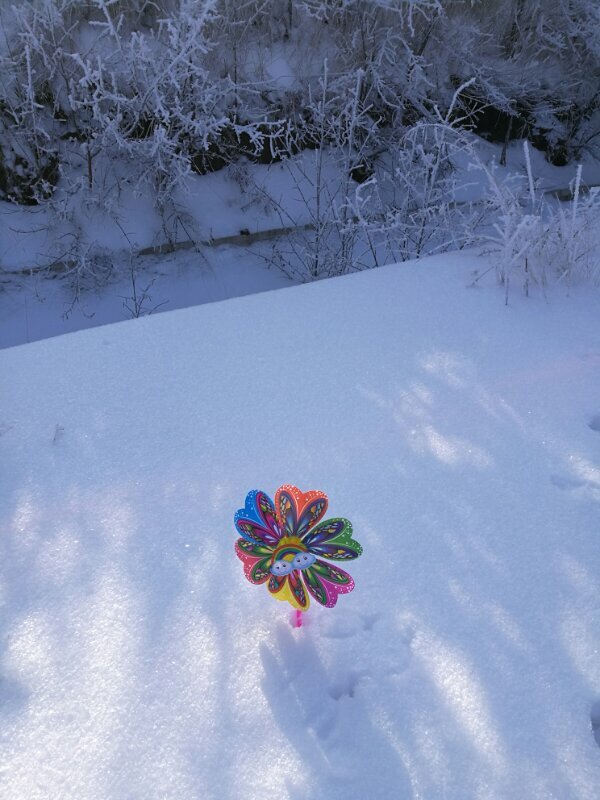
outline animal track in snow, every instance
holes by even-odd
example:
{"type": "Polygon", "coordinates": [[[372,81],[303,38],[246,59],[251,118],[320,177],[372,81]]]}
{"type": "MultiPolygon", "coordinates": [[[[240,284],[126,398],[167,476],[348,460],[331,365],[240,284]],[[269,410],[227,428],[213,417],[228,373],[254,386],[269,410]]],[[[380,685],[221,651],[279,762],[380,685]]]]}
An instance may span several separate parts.
{"type": "Polygon", "coordinates": [[[411,624],[393,625],[392,620],[379,613],[360,614],[344,612],[334,619],[328,620],[320,634],[329,640],[330,652],[336,652],[335,662],[337,666],[328,683],[328,696],[336,701],[355,697],[358,692],[369,691],[385,685],[391,679],[399,678],[406,672],[412,659],[412,642],[416,632],[411,624]],[[391,624],[394,630],[388,630],[391,624]],[[351,642],[346,641],[353,636],[351,642]]]}
{"type": "Polygon", "coordinates": [[[328,691],[331,698],[337,701],[346,696],[350,698],[354,697],[356,687],[361,680],[369,676],[367,670],[350,670],[347,674],[331,684],[328,691]]]}
{"type": "Polygon", "coordinates": [[[593,735],[598,745],[600,746],[600,699],[592,705],[590,717],[591,721],[591,726],[593,735]]]}
{"type": "Polygon", "coordinates": [[[562,475],[552,474],[550,478],[551,483],[558,488],[565,491],[571,491],[586,486],[587,484],[586,480],[572,478],[562,475]]]}
{"type": "Polygon", "coordinates": [[[564,475],[552,474],[550,478],[551,483],[559,489],[566,492],[572,493],[574,497],[584,500],[591,500],[596,502],[600,502],[600,480],[590,480],[564,475]]]}
{"type": "Polygon", "coordinates": [[[363,616],[363,629],[366,631],[371,631],[382,616],[378,613],[374,613],[363,616]]]}
{"type": "Polygon", "coordinates": [[[596,413],[589,421],[588,426],[592,431],[600,432],[600,413],[596,413]]]}
{"type": "Polygon", "coordinates": [[[379,613],[363,614],[359,614],[341,611],[325,621],[321,629],[321,635],[327,638],[336,639],[344,639],[359,635],[365,632],[371,632],[381,616],[379,613]]]}

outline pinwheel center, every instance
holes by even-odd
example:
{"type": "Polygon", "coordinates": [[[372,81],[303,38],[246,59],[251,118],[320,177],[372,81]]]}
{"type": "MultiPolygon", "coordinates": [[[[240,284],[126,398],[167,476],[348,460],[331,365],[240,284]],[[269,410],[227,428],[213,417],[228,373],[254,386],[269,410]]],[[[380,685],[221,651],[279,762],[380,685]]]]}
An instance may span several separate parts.
{"type": "Polygon", "coordinates": [[[307,548],[301,541],[299,537],[293,536],[285,536],[280,539],[276,549],[273,551],[273,560],[281,560],[279,559],[292,560],[299,552],[307,552],[307,548]]]}
{"type": "Polygon", "coordinates": [[[270,570],[272,574],[279,576],[283,576],[296,569],[301,570],[305,569],[313,564],[317,558],[308,551],[308,550],[298,537],[283,537],[279,542],[278,546],[273,554],[273,562],[270,570]]]}

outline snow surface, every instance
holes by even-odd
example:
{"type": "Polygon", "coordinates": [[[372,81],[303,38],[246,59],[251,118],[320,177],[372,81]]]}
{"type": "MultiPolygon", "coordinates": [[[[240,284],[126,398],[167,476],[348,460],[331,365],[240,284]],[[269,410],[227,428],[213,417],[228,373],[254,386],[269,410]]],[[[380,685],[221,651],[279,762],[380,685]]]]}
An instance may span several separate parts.
{"type": "MultiPolygon", "coordinates": [[[[158,256],[147,256],[135,262],[136,289],[141,303],[140,316],[226,299],[291,285],[291,281],[275,268],[270,268],[260,253],[269,254],[268,246],[258,244],[251,248],[236,246],[223,246],[176,252],[158,256]]],[[[0,348],[13,346],[75,331],[130,319],[134,306],[131,276],[122,263],[120,277],[101,287],[84,289],[75,300],[74,288],[67,279],[49,279],[40,275],[13,277],[5,291],[0,291],[0,348]]]]}
{"type": "Polygon", "coordinates": [[[600,751],[594,738],[600,698],[600,498],[600,292],[589,289],[524,298],[516,289],[508,300],[494,286],[466,287],[481,259],[461,253],[116,324],[0,351],[2,375],[0,525],[0,797],[13,798],[114,798],[350,800],[405,798],[598,798],[600,751]],[[284,481],[329,493],[331,514],[349,517],[365,554],[350,569],[358,587],[330,611],[312,607],[303,629],[292,629],[287,608],[245,580],[234,550],[233,514],[252,487],[274,490],[284,481]]]}

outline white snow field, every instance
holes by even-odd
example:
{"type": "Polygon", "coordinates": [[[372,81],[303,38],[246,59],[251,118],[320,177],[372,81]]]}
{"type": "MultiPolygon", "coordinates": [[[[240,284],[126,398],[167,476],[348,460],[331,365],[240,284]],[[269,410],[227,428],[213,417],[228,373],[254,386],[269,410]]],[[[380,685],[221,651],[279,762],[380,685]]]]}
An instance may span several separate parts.
{"type": "Polygon", "coordinates": [[[2,401],[0,416],[0,796],[9,800],[268,800],[375,800],[492,798],[594,800],[600,796],[600,751],[592,732],[600,695],[600,291],[561,287],[525,298],[515,286],[505,307],[503,291],[491,284],[467,289],[473,269],[487,266],[473,254],[454,254],[102,327],[1,351],[2,401]],[[290,609],[246,581],[234,550],[233,516],[253,487],[271,494],[284,482],[329,493],[329,514],[349,518],[365,554],[349,566],[357,587],[331,610],[312,605],[303,628],[290,627],[290,609]]]}

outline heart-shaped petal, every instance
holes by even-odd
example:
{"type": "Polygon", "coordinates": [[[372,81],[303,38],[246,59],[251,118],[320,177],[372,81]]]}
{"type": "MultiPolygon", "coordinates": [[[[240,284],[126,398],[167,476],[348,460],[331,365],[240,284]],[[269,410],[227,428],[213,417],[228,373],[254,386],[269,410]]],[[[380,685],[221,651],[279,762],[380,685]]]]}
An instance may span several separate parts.
{"type": "Polygon", "coordinates": [[[339,594],[345,594],[351,592],[355,585],[351,576],[346,572],[335,566],[326,563],[318,559],[313,565],[302,572],[306,587],[315,600],[324,606],[330,608],[336,605],[339,594]]]}
{"type": "Polygon", "coordinates": [[[269,545],[275,545],[282,538],[276,518],[274,505],[270,498],[263,492],[259,490],[251,490],[247,496],[244,508],[237,511],[234,517],[234,522],[239,534],[249,541],[259,542],[269,545]]]}
{"type": "Polygon", "coordinates": [[[302,542],[311,552],[332,560],[353,560],[362,554],[362,546],[352,538],[352,526],[349,520],[339,518],[326,520],[314,528],[303,538],[302,542]]]}
{"type": "Polygon", "coordinates": [[[296,486],[285,484],[278,489],[275,495],[276,516],[280,529],[284,535],[302,537],[315,525],[322,519],[327,510],[328,498],[323,492],[315,491],[301,492],[296,486]]]}
{"type": "Polygon", "coordinates": [[[253,542],[243,538],[237,540],[235,547],[236,554],[243,563],[245,576],[251,583],[259,585],[265,583],[269,578],[271,574],[270,569],[272,561],[272,555],[271,548],[257,542],[253,542]]]}

